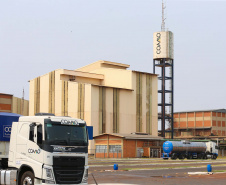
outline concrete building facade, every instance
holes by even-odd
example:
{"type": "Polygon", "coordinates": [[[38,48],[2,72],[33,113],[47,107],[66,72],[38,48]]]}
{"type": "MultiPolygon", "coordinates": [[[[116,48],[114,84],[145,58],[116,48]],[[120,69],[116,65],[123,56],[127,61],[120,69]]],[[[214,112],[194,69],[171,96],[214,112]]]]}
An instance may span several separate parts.
{"type": "Polygon", "coordinates": [[[30,81],[30,98],[29,116],[39,112],[44,112],[53,113],[58,116],[69,116],[84,119],[87,123],[89,125],[94,127],[94,136],[104,133],[125,133],[140,132],[147,133],[154,136],[157,136],[158,125],[157,100],[157,75],[143,72],[128,70],[129,65],[106,61],[98,61],[76,70],[59,69],[48,73],[42,76],[36,78],[30,81]]]}
{"type": "Polygon", "coordinates": [[[204,136],[226,136],[226,109],[217,109],[215,110],[205,110],[195,111],[179,112],[175,112],[174,115],[174,135],[175,137],[204,136]]]}
{"type": "Polygon", "coordinates": [[[13,96],[14,95],[8,94],[0,93],[0,112],[4,112],[20,114],[21,115],[28,116],[29,114],[29,101],[22,98],[18,98],[13,96]]]}

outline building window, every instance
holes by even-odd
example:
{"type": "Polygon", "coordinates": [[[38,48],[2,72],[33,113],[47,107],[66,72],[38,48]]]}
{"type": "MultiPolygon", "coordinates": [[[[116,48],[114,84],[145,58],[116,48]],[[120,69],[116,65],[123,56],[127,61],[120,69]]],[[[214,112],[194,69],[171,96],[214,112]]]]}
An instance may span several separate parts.
{"type": "Polygon", "coordinates": [[[107,145],[96,145],[96,153],[106,153],[107,151],[107,145]]]}
{"type": "Polygon", "coordinates": [[[109,145],[109,152],[111,153],[113,153],[116,152],[114,153],[121,152],[121,145],[109,145]]]}

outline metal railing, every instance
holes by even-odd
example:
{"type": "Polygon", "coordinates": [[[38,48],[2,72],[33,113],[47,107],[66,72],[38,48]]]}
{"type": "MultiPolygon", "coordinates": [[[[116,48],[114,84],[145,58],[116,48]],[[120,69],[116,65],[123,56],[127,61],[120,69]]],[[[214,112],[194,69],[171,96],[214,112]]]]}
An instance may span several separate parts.
{"type": "Polygon", "coordinates": [[[112,150],[114,151],[107,149],[103,149],[99,150],[95,149],[89,149],[89,151],[88,152],[90,157],[93,156],[95,158],[120,158],[124,157],[122,155],[122,150],[112,150]]]}

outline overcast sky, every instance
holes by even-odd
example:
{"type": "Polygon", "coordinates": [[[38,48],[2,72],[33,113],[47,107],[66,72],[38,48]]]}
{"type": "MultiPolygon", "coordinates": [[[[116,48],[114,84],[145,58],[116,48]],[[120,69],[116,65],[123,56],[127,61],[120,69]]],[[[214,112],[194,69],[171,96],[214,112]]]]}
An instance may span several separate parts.
{"type": "MultiPolygon", "coordinates": [[[[107,60],[131,65],[130,69],[153,73],[153,33],[161,30],[161,0],[34,0],[20,0],[10,1],[0,0],[0,93],[12,94],[17,97],[22,97],[23,87],[25,91],[25,98],[29,99],[29,80],[59,68],[74,70],[98,60],[107,60]]],[[[174,111],[226,108],[226,82],[225,78],[226,62],[226,28],[225,19],[226,1],[222,0],[166,0],[166,27],[174,33],[175,79],[174,87],[175,94],[174,111]]]]}

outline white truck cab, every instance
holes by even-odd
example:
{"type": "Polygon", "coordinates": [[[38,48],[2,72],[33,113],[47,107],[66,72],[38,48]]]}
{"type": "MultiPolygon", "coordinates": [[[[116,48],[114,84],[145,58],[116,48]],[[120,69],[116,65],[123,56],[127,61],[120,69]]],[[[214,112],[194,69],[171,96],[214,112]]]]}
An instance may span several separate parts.
{"type": "Polygon", "coordinates": [[[26,116],[20,117],[18,122],[13,122],[11,133],[9,152],[8,165],[10,168],[16,170],[16,177],[12,177],[12,172],[10,179],[16,179],[16,185],[27,185],[40,184],[44,185],[51,184],[87,184],[88,178],[88,137],[86,123],[84,120],[67,117],[59,117],[46,114],[43,116],[26,116]]]}
{"type": "Polygon", "coordinates": [[[216,143],[211,141],[210,141],[206,143],[206,148],[207,158],[209,158],[216,159],[218,155],[218,147],[216,143]]]}

